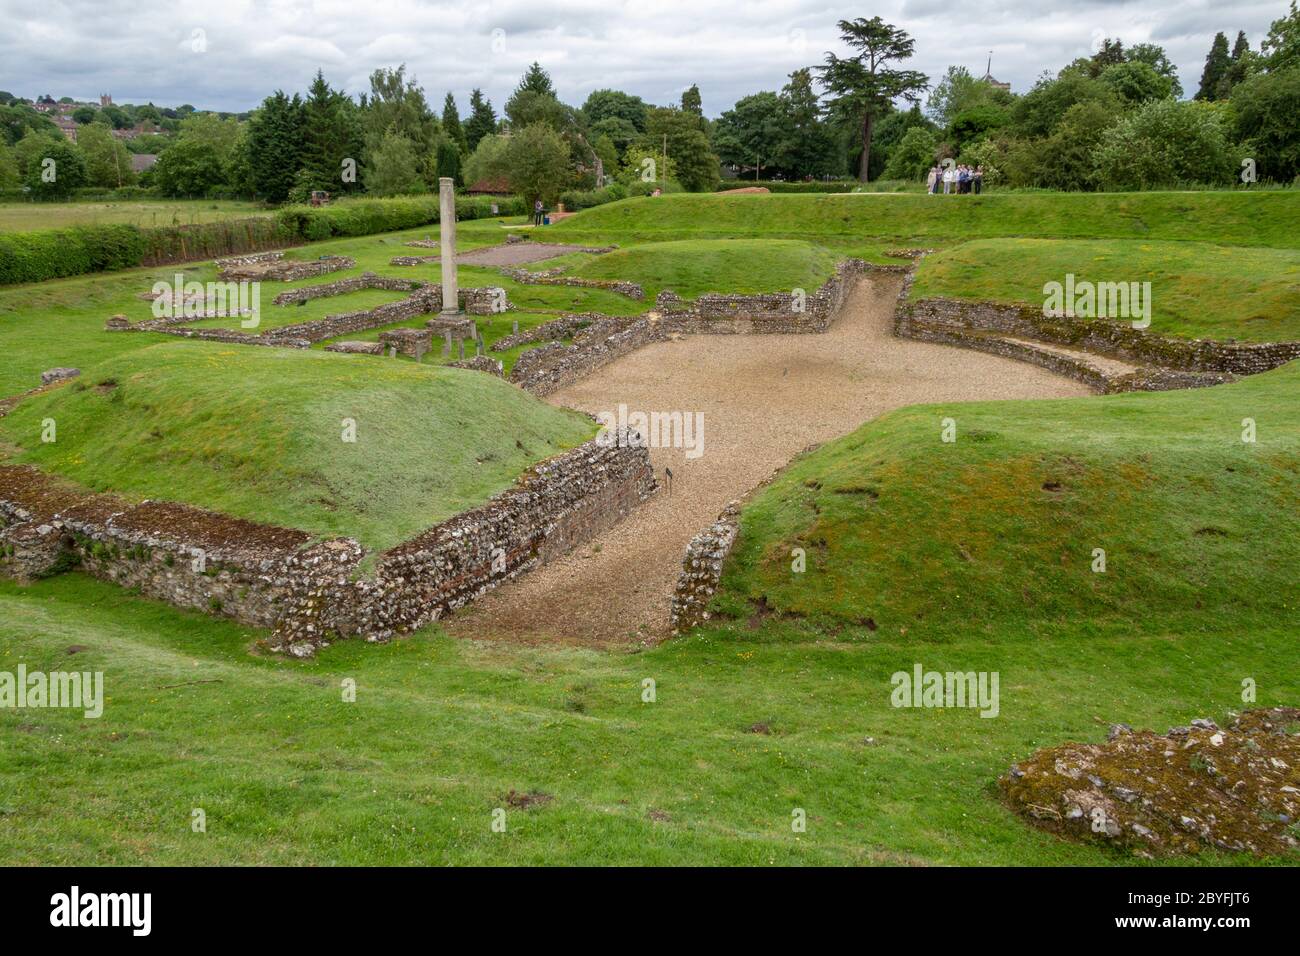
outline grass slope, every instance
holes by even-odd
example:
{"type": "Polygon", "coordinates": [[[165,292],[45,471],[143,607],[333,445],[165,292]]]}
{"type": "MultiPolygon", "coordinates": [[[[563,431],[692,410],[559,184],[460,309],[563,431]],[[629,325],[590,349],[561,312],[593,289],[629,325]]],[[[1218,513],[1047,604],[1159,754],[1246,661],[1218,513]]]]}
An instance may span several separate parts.
{"type": "MultiPolygon", "coordinates": [[[[132,597],[112,586],[73,573],[25,588],[0,580],[0,669],[104,671],[107,703],[98,721],[69,710],[0,710],[0,863],[11,864],[955,864],[1103,865],[1136,862],[1096,847],[1070,844],[1028,827],[1001,806],[990,783],[1016,758],[1064,739],[1103,740],[1108,719],[1160,729],[1238,707],[1242,675],[1255,677],[1264,706],[1300,698],[1292,628],[1251,628],[1208,613],[1079,629],[1057,621],[1035,634],[1006,629],[991,639],[957,626],[933,644],[879,632],[868,642],[790,643],[773,622],[750,634],[707,631],[633,656],[446,639],[435,628],[386,646],[340,641],[311,663],[251,658],[245,650],[253,634],[230,623],[132,597]],[[1002,715],[989,721],[970,711],[891,708],[889,675],[918,661],[937,669],[994,668],[1002,674],[1002,715]],[[525,811],[506,803],[509,791],[546,793],[552,801],[525,811]],[[807,833],[791,832],[792,809],[807,811],[807,833]],[[341,702],[340,682],[356,680],[356,703],[341,702]],[[192,809],[205,810],[207,833],[191,831],[192,809]],[[643,679],[656,680],[655,703],[641,702],[643,679]],[[506,809],[506,832],[492,832],[492,811],[506,809]]],[[[1187,863],[1251,863],[1210,854],[1187,863]]]]}
{"type": "Polygon", "coordinates": [[[349,534],[372,548],[388,547],[510,485],[528,465],[586,440],[596,429],[585,417],[546,405],[501,380],[480,373],[327,353],[173,341],[124,355],[87,370],[81,380],[23,402],[0,423],[0,436],[25,450],[15,458],[63,475],[91,489],[181,501],[255,520],[299,528],[321,535],[349,534]],[[40,443],[43,419],[57,422],[57,442],[40,443]],[[345,418],[356,421],[355,443],[342,441],[345,418]]]}
{"type": "Polygon", "coordinates": [[[866,636],[874,629],[923,641],[956,627],[986,635],[1058,621],[1074,621],[1082,633],[1100,621],[1133,622],[1191,613],[1228,616],[1242,628],[1300,622],[1300,427],[1294,412],[1300,362],[1276,371],[1207,390],[1117,395],[1085,399],[916,406],[892,413],[798,460],[747,506],[739,544],[725,574],[719,605],[734,615],[749,615],[753,606],[808,619],[808,636],[844,631],[866,636]],[[807,571],[793,573],[791,553],[797,547],[807,551],[807,571]],[[1255,420],[1258,441],[1242,442],[1243,418],[1255,420]],[[1093,573],[1094,548],[1106,551],[1106,573],[1093,573]],[[943,419],[955,421],[957,441],[941,441],[943,419]]]}
{"type": "Polygon", "coordinates": [[[650,300],[661,290],[670,289],[686,298],[694,298],[705,292],[716,291],[743,293],[774,292],[802,288],[811,293],[832,275],[839,256],[830,250],[803,240],[736,239],[732,240],[685,240],[640,245],[588,258],[569,273],[588,278],[629,280],[641,284],[650,300]]]}
{"type": "Polygon", "coordinates": [[[797,238],[844,242],[872,236],[931,242],[1003,236],[1075,238],[1191,239],[1242,245],[1299,248],[1300,190],[1259,192],[1167,192],[1100,194],[1069,193],[989,194],[981,196],[776,194],[752,195],[673,194],[660,197],[630,199],[586,210],[553,226],[548,234],[566,241],[594,241],[603,237],[629,241],[724,237],[797,238]]]}
{"type": "Polygon", "coordinates": [[[1065,282],[1066,273],[1073,273],[1077,282],[1151,282],[1151,331],[1179,337],[1274,341],[1300,341],[1300,251],[1285,249],[1243,249],[1205,243],[1108,240],[995,239],[970,241],[925,257],[919,268],[912,297],[943,296],[1043,305],[1045,282],[1065,282]]]}

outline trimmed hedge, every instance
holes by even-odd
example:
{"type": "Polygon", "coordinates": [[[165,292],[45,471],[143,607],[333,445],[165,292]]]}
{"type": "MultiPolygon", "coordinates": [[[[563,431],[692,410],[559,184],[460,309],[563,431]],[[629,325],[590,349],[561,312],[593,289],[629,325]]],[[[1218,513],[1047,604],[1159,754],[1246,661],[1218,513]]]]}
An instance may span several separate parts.
{"type": "Polygon", "coordinates": [[[628,198],[629,192],[627,188],[621,184],[616,183],[603,188],[592,190],[572,190],[561,193],[559,199],[567,211],[576,211],[628,198]]]}
{"type": "MultiPolygon", "coordinates": [[[[350,237],[407,229],[438,222],[438,202],[435,196],[351,201],[333,207],[292,206],[281,209],[274,218],[262,217],[197,224],[146,228],[128,224],[81,226],[0,235],[0,285],[41,281],[95,272],[192,261],[271,249],[337,237],[350,237]]],[[[457,197],[457,219],[466,220],[491,217],[494,201],[500,216],[524,215],[524,203],[520,198],[457,197]]]]}

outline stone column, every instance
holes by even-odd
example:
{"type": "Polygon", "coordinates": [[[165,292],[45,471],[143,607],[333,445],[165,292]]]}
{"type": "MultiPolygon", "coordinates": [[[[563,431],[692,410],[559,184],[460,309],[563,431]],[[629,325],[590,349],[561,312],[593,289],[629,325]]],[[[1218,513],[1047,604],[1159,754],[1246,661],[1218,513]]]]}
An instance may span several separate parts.
{"type": "Polygon", "coordinates": [[[454,315],[459,313],[455,240],[456,236],[456,220],[454,186],[453,178],[443,177],[439,179],[440,211],[440,244],[442,283],[442,315],[454,315]]]}

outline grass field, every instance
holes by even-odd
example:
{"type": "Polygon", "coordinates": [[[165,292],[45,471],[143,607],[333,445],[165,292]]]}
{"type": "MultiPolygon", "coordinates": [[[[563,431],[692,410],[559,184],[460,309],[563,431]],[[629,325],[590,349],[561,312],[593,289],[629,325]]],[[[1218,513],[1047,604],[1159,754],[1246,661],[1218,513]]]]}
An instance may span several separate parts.
{"type": "Polygon", "coordinates": [[[48,203],[0,203],[0,233],[58,228],[79,225],[104,224],[131,224],[146,228],[211,222],[226,219],[271,215],[271,211],[259,203],[227,200],[147,200],[131,201],[48,203]]]}
{"type": "Polygon", "coordinates": [[[966,242],[927,257],[919,267],[912,297],[943,296],[1043,305],[1045,282],[1065,283],[1066,273],[1073,273],[1077,282],[1151,282],[1151,332],[1187,338],[1237,339],[1244,341],[1300,341],[1300,251],[1289,249],[1242,249],[1206,243],[1123,240],[1091,240],[994,239],[966,242]]]}
{"type": "Polygon", "coordinates": [[[26,401],[0,421],[0,437],[25,450],[14,459],[63,475],[93,490],[180,501],[250,519],[302,529],[318,535],[350,535],[372,548],[387,548],[505,488],[529,465],[589,439],[596,428],[586,417],[548,406],[495,377],[463,370],[441,369],[332,354],[171,340],[87,368],[81,380],[26,401]],[[57,422],[57,441],[43,444],[40,438],[45,419],[57,422]],[[343,440],[344,420],[355,421],[355,441],[343,440]]]}
{"type": "MultiPolygon", "coordinates": [[[[903,408],[800,457],[745,503],[741,535],[707,627],[636,654],[449,638],[438,624],[384,646],[342,640],[305,663],[249,653],[262,632],[158,603],[76,573],[24,586],[0,579],[0,668],[103,670],[108,698],[100,720],[66,710],[0,710],[0,863],[1151,865],[1097,846],[1070,843],[1028,826],[1000,803],[994,781],[1013,761],[1068,740],[1102,741],[1111,721],[1157,730],[1242,709],[1242,680],[1255,681],[1259,707],[1300,703],[1294,639],[1300,625],[1300,362],[1212,390],[903,408]],[[891,675],[920,663],[928,670],[998,671],[1001,713],[891,707],[891,675]],[[807,812],[807,832],[791,831],[794,810],[807,812]],[[191,830],[193,810],[206,813],[207,833],[191,830]],[[957,441],[942,442],[943,418],[953,419],[957,441]],[[356,681],[356,702],[342,701],[343,680],[356,681]],[[1257,442],[1242,442],[1245,418],[1255,421],[1257,442]],[[806,552],[806,571],[792,570],[794,548],[806,552]]],[[[531,460],[590,435],[587,420],[543,407],[489,376],[323,352],[248,348],[101,331],[108,315],[149,316],[137,294],[177,270],[144,270],[0,290],[0,396],[29,388],[50,365],[82,365],[80,381],[19,404],[0,429],[29,459],[90,486],[191,501],[245,516],[388,544],[507,483],[531,460]],[[31,438],[52,415],[60,441],[39,447],[31,438]],[[340,442],[341,418],[358,418],[358,444],[340,442]]],[[[1065,276],[1153,282],[1156,331],[1255,340],[1296,337],[1297,194],[1236,192],[1121,195],[659,197],[596,207],[534,234],[537,239],[620,244],[617,253],[544,262],[681,292],[811,289],[839,256],[932,246],[914,292],[1041,303],[1041,283],[1065,276]]],[[[524,327],[568,310],[636,314],[649,305],[599,290],[517,285],[491,269],[461,269],[461,285],[504,285],[524,327]]],[[[436,280],[437,265],[407,270],[386,263],[426,230],[313,245],[292,255],[354,254],[361,269],[436,280]]],[[[281,310],[268,303],[287,284],[264,284],[264,328],[378,303],[390,293],[357,293],[281,310]]],[[[511,222],[462,223],[462,248],[501,241],[511,222]]],[[[1247,865],[1261,860],[1212,853],[1172,863],[1247,865]]],[[[512,314],[488,323],[489,342],[506,333],[512,314]]],[[[186,278],[214,279],[212,264],[196,264],[186,278]]]]}

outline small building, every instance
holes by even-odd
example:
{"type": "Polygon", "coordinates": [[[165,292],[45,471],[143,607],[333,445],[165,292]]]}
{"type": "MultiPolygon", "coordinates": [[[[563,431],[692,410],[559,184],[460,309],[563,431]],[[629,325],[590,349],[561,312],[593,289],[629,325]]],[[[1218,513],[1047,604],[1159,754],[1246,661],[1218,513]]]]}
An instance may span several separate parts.
{"type": "Polygon", "coordinates": [[[498,177],[490,177],[482,179],[469,186],[466,190],[467,195],[485,195],[506,196],[511,194],[510,184],[506,177],[500,176],[498,177]]]}
{"type": "Polygon", "coordinates": [[[138,174],[154,166],[158,159],[158,154],[131,154],[131,171],[138,174]]]}

